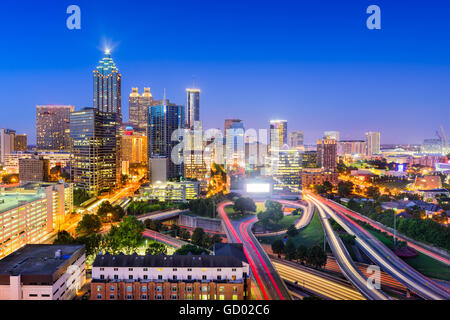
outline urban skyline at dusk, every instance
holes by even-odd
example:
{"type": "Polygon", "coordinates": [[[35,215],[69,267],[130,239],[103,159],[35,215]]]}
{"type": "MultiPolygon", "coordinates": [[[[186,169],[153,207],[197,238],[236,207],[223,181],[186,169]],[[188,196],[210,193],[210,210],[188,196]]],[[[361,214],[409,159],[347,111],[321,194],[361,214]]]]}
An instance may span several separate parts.
{"type": "MultiPolygon", "coordinates": [[[[180,2],[148,4],[137,2],[131,5],[115,2],[108,6],[80,1],[83,18],[82,30],[69,31],[64,24],[64,4],[41,8],[30,3],[30,12],[23,15],[20,25],[11,20],[14,16],[1,14],[1,25],[14,25],[15,37],[5,36],[12,49],[2,52],[0,79],[4,102],[10,110],[3,118],[6,125],[28,135],[30,145],[35,143],[36,129],[28,124],[35,121],[35,106],[51,104],[73,105],[78,109],[92,106],[92,89],[90,73],[102,57],[105,44],[113,47],[112,55],[122,75],[122,110],[124,121],[128,120],[128,96],[133,87],[150,87],[155,99],[161,99],[165,88],[169,99],[179,104],[186,105],[185,89],[193,83],[202,90],[202,119],[204,128],[223,128],[223,118],[239,118],[243,120],[245,128],[267,129],[269,120],[279,118],[289,120],[289,131],[304,130],[306,144],[313,144],[327,130],[341,131],[341,139],[363,139],[366,131],[382,132],[381,144],[422,143],[424,139],[435,138],[435,132],[442,125],[448,130],[450,96],[447,89],[450,79],[449,47],[437,41],[449,35],[445,16],[433,10],[433,20],[429,16],[430,12],[414,3],[408,4],[408,14],[404,13],[401,5],[383,4],[383,29],[373,33],[365,27],[364,3],[346,7],[286,3],[269,11],[265,5],[257,9],[250,0],[240,6],[215,4],[199,1],[202,11],[198,12],[180,2]],[[145,12],[170,12],[171,4],[179,7],[168,24],[157,14],[143,26],[145,12]],[[36,24],[31,17],[32,13],[42,18],[36,24]],[[407,20],[414,18],[421,23],[410,25],[407,20]],[[116,21],[126,21],[126,27],[116,21]],[[58,37],[57,45],[52,41],[58,37]]],[[[7,4],[11,8],[2,12],[16,12],[15,4],[7,4]]]]}
{"type": "MultiPolygon", "coordinates": [[[[147,310],[161,311],[168,320],[172,315],[236,319],[251,316],[273,318],[286,313],[289,304],[302,316],[309,300],[367,300],[403,302],[425,300],[450,300],[450,89],[449,3],[426,7],[414,1],[353,1],[311,1],[202,0],[94,1],[62,2],[11,1],[0,7],[0,25],[6,49],[0,52],[0,93],[2,100],[0,123],[0,301],[49,301],[72,300],[111,301],[147,301],[147,310]],[[271,301],[287,301],[283,308],[271,301]]],[[[368,308],[357,316],[373,315],[368,308]]],[[[80,309],[78,316],[89,314],[80,309]]],[[[347,306],[346,315],[353,315],[347,306]]]]}

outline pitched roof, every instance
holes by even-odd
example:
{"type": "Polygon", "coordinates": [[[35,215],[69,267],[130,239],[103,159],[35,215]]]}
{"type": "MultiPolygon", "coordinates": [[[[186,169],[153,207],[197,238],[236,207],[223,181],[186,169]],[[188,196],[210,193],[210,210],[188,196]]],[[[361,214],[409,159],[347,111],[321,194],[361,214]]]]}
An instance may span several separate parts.
{"type": "Polygon", "coordinates": [[[232,256],[188,255],[174,255],[170,256],[164,255],[149,255],[141,256],[136,254],[130,255],[125,255],[121,254],[117,255],[112,255],[108,254],[102,255],[97,255],[92,267],[158,267],[167,268],[178,267],[182,268],[191,267],[206,267],[204,268],[213,267],[242,267],[243,265],[241,260],[232,256]]]}

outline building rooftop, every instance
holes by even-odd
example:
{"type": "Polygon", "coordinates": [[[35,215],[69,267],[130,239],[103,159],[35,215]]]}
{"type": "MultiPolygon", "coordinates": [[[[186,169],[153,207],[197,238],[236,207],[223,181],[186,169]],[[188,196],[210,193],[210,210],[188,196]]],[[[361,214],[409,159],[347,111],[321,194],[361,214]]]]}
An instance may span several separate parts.
{"type": "Polygon", "coordinates": [[[30,203],[43,198],[41,195],[35,194],[19,194],[21,193],[13,194],[1,194],[0,192],[0,213],[2,213],[10,210],[25,204],[30,203]]]}
{"type": "Polygon", "coordinates": [[[214,255],[219,256],[232,256],[237,258],[246,263],[248,263],[248,261],[245,255],[243,247],[243,244],[235,243],[215,243],[214,246],[214,255]]]}
{"type": "Polygon", "coordinates": [[[28,244],[2,259],[0,262],[0,275],[52,275],[63,266],[70,257],[85,246],[76,244],[72,245],[55,245],[33,244],[28,244]],[[60,258],[56,258],[55,253],[59,250],[61,250],[60,258]]]}
{"type": "Polygon", "coordinates": [[[165,255],[149,255],[141,256],[136,254],[130,255],[125,255],[121,254],[117,255],[112,255],[108,254],[102,255],[97,255],[97,256],[92,266],[95,267],[155,267],[168,268],[177,267],[182,268],[191,267],[195,268],[202,267],[208,268],[209,267],[234,267],[238,268],[243,266],[242,260],[234,256],[198,255],[175,255],[171,256],[165,255]]]}

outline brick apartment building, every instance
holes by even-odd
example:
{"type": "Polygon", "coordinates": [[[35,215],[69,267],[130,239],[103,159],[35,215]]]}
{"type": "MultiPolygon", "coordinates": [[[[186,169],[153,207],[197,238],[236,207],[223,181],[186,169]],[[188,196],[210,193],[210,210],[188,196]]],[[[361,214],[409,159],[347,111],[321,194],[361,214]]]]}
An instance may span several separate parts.
{"type": "Polygon", "coordinates": [[[171,256],[161,255],[150,255],[140,256],[136,254],[130,255],[114,255],[106,254],[97,256],[92,267],[91,300],[246,300],[250,299],[250,288],[249,265],[243,253],[242,245],[230,244],[221,244],[215,251],[215,255],[175,255],[171,256]]]}

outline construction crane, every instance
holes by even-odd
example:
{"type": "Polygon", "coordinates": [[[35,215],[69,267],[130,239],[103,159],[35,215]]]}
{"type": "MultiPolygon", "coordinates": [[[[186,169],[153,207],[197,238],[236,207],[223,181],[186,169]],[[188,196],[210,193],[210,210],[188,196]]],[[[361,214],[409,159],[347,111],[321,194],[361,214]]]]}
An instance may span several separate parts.
{"type": "Polygon", "coordinates": [[[445,134],[443,126],[441,124],[440,128],[441,128],[443,143],[443,148],[445,148],[445,150],[448,146],[447,142],[447,138],[445,134]]]}

